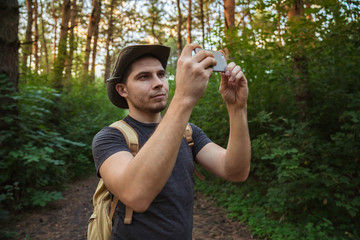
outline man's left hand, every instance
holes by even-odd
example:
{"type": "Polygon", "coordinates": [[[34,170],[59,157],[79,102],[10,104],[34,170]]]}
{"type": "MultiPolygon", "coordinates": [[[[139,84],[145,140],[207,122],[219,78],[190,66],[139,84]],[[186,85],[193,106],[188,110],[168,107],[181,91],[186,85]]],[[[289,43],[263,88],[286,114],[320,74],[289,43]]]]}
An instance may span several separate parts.
{"type": "Polygon", "coordinates": [[[224,73],[221,73],[221,82],[219,90],[224,100],[228,106],[234,106],[240,108],[245,108],[247,103],[248,95],[248,85],[247,80],[244,74],[241,69],[241,67],[237,65],[233,62],[232,62],[227,65],[224,73]]]}

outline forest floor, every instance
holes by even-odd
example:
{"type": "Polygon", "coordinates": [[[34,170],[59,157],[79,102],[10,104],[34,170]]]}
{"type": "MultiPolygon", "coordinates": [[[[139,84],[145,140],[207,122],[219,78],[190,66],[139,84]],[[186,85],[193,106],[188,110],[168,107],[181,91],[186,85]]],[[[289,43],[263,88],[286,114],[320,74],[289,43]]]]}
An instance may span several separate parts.
{"type": "MultiPolygon", "coordinates": [[[[10,229],[18,233],[17,240],[52,240],[56,239],[69,240],[82,240],[86,239],[87,227],[87,222],[92,210],[92,196],[98,183],[98,179],[95,175],[91,177],[81,180],[68,187],[63,194],[63,199],[49,203],[46,207],[39,209],[33,209],[23,213],[22,218],[11,225],[10,229]]],[[[193,240],[227,239],[236,240],[250,240],[255,239],[248,230],[246,225],[239,222],[235,222],[225,218],[226,210],[216,206],[214,202],[205,197],[202,193],[196,192],[194,207],[194,215],[193,240]]]]}

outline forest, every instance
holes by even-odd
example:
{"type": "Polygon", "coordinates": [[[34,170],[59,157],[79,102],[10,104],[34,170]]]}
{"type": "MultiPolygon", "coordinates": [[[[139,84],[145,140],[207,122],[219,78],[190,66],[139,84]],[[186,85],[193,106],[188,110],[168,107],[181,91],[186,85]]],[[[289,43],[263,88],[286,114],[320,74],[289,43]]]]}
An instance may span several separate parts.
{"type": "MultiPolygon", "coordinates": [[[[201,170],[207,176],[205,181],[196,180],[196,190],[201,191],[226,208],[229,218],[246,223],[253,235],[262,239],[360,239],[360,106],[360,2],[356,0],[184,0],[103,0],[2,0],[0,12],[0,126],[0,222],[4,223],[20,212],[61,198],[65,185],[95,173],[91,147],[92,138],[102,128],[127,115],[127,111],[116,108],[108,100],[105,81],[109,76],[118,53],[123,47],[133,44],[162,44],[172,48],[167,70],[171,94],[174,94],[176,65],[179,54],[186,43],[197,42],[207,49],[224,50],[229,60],[240,64],[249,84],[248,117],[252,149],[251,169],[249,179],[243,183],[226,182],[201,170]]],[[[214,142],[226,147],[229,128],[227,111],[219,92],[220,75],[213,73],[205,94],[192,112],[191,122],[201,127],[214,142]]],[[[2,239],[14,235],[6,229],[0,229],[2,239]]]]}

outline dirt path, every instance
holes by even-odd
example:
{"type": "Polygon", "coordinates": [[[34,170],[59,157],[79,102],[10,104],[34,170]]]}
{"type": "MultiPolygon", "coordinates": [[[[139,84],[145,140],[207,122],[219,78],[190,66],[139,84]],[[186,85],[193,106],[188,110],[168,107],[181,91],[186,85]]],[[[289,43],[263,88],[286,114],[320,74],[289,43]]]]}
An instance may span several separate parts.
{"type": "MultiPolygon", "coordinates": [[[[92,196],[98,181],[97,177],[94,176],[87,179],[80,181],[72,186],[63,194],[64,198],[49,204],[44,208],[40,210],[33,210],[25,214],[23,218],[12,227],[19,235],[18,240],[30,239],[33,240],[53,240],[57,239],[66,240],[82,240],[86,239],[87,225],[87,220],[92,210],[92,196]]],[[[236,240],[248,240],[253,239],[246,226],[237,222],[232,222],[225,218],[226,213],[223,209],[216,207],[214,203],[208,200],[200,193],[196,193],[194,208],[194,217],[193,240],[227,239],[236,240]]]]}

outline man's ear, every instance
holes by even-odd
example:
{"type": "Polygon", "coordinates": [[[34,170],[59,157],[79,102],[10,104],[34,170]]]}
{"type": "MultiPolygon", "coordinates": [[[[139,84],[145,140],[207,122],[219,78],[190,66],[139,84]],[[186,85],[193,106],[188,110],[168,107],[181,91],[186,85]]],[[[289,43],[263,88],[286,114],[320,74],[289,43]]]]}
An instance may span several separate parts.
{"type": "Polygon", "coordinates": [[[120,96],[125,97],[127,97],[128,93],[127,92],[126,85],[122,83],[117,83],[115,87],[117,92],[118,92],[120,96]]]}

